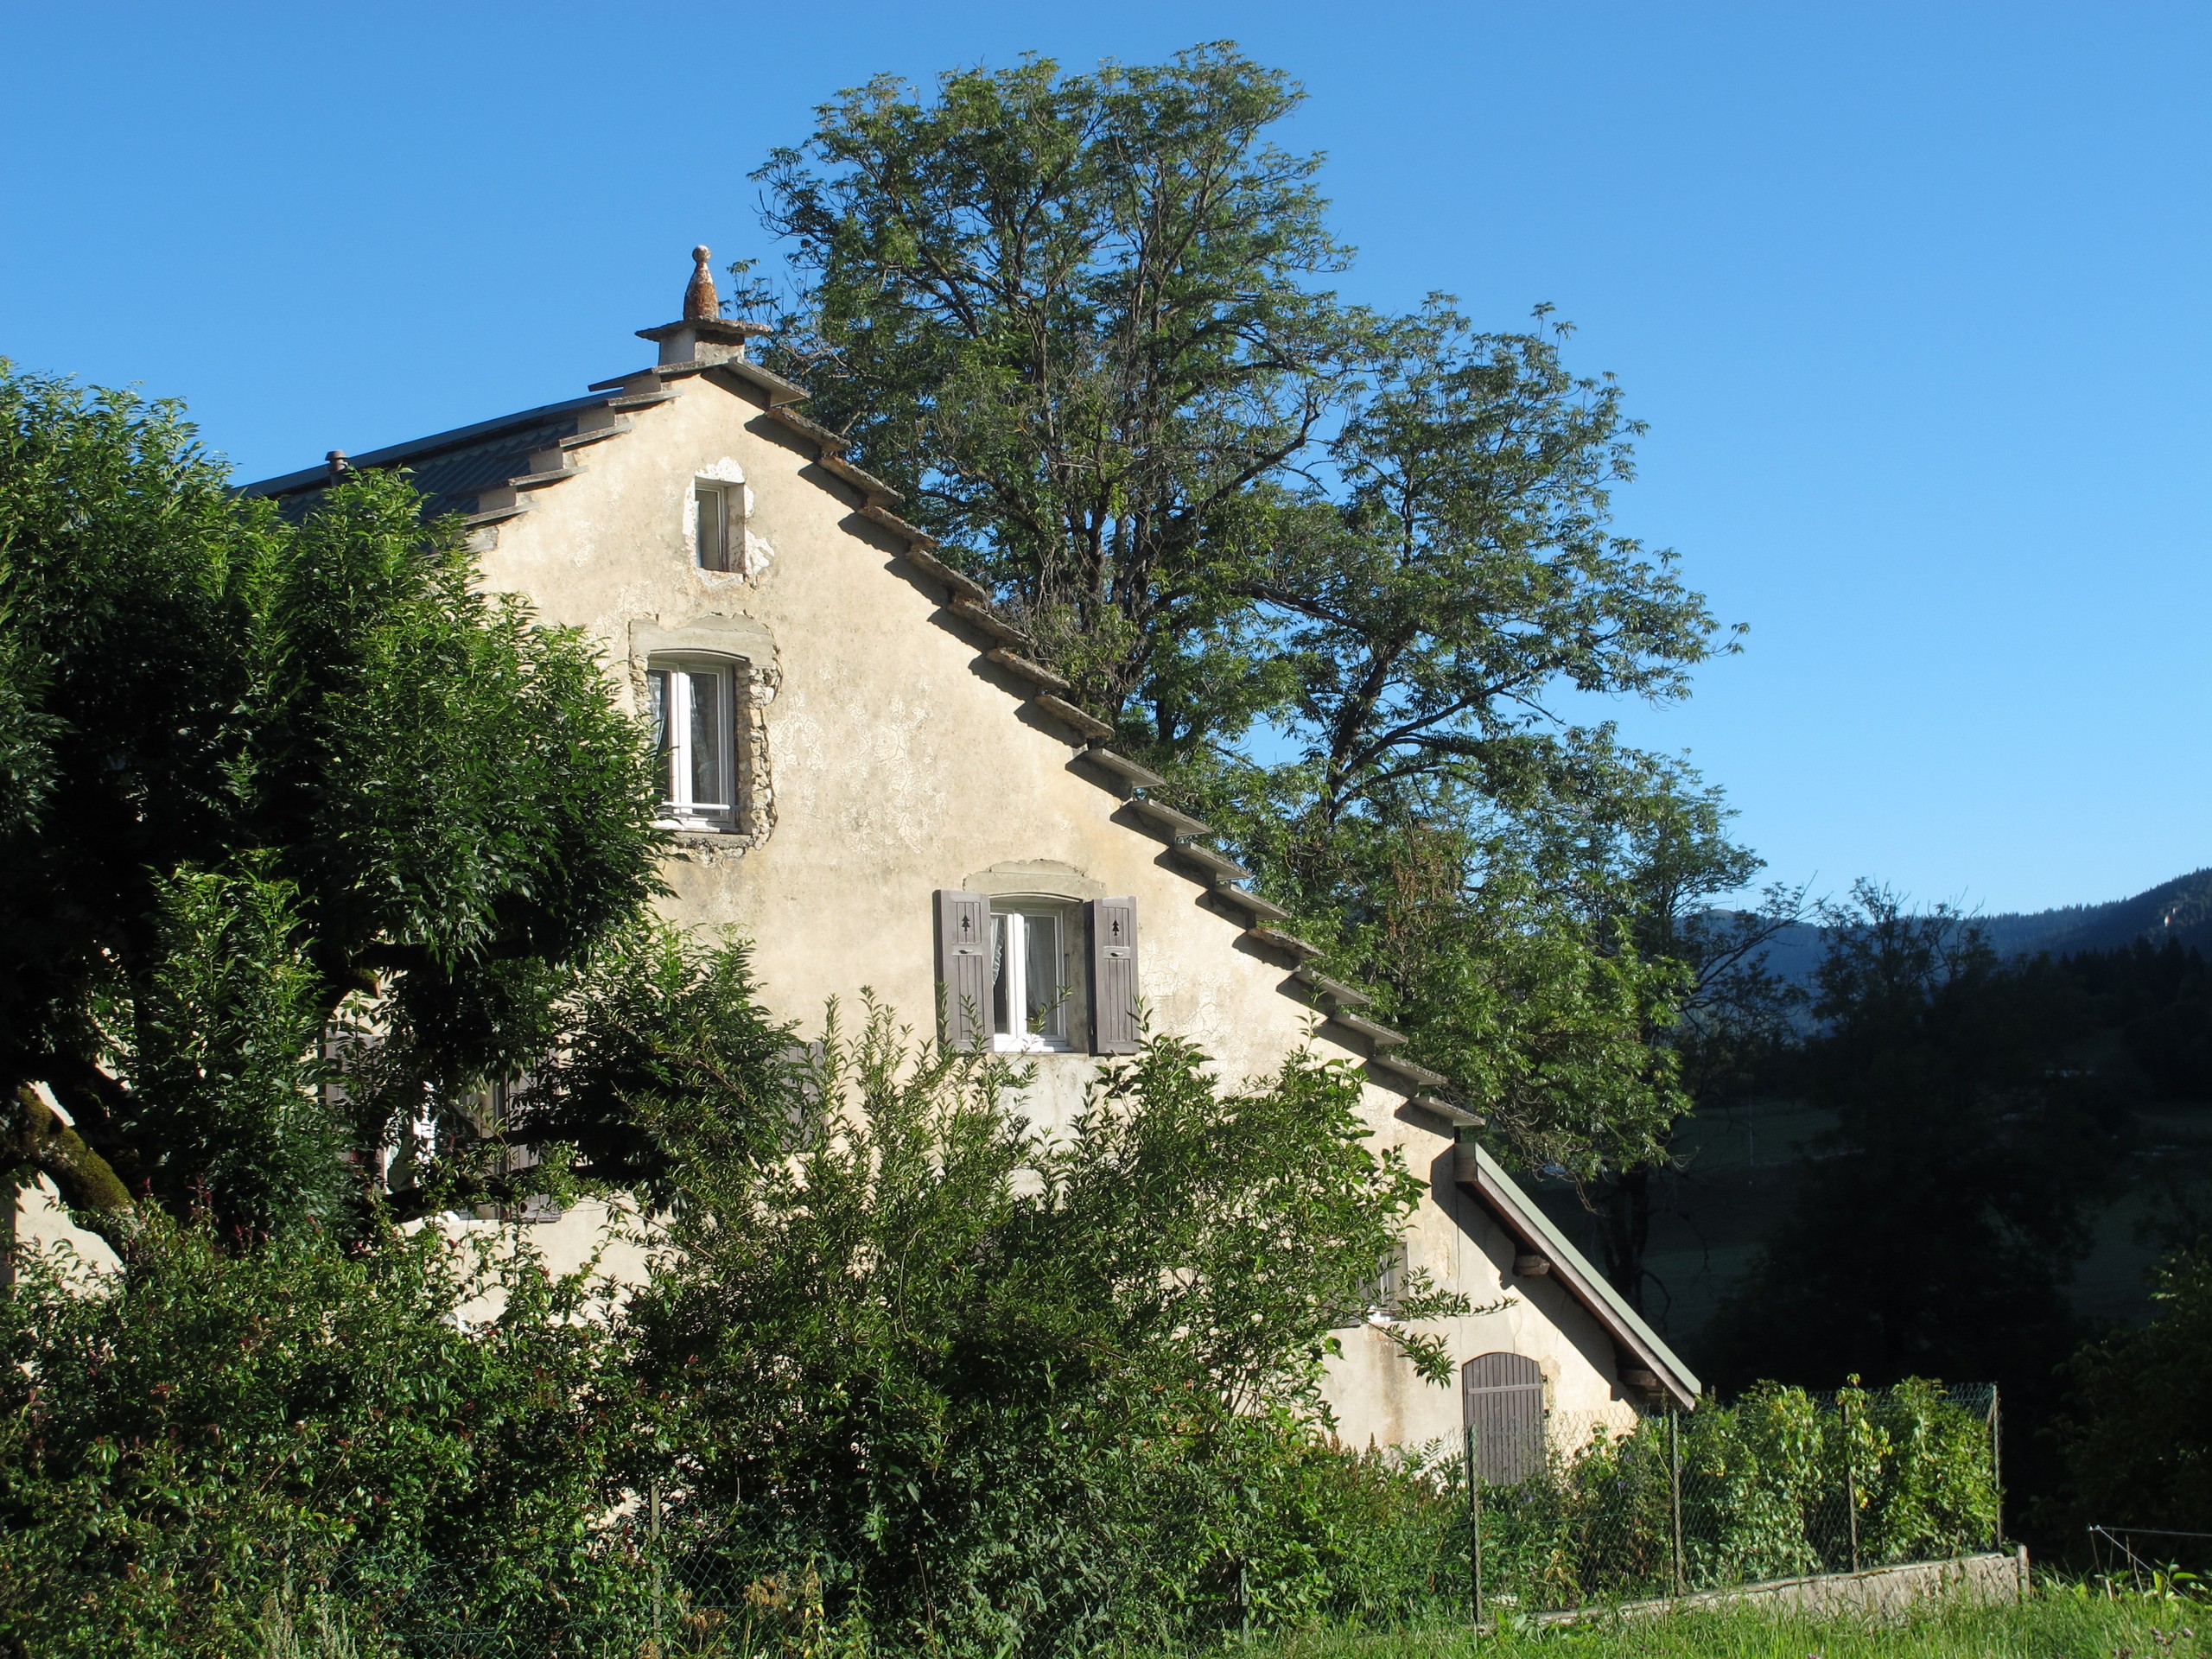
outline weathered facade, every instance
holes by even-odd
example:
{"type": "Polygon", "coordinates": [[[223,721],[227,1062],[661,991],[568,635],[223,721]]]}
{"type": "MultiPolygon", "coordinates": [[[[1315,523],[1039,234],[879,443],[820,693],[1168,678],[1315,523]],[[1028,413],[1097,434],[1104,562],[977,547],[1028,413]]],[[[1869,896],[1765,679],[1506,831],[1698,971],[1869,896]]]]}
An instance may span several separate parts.
{"type": "MultiPolygon", "coordinates": [[[[659,360],[568,402],[254,486],[280,498],[321,489],[338,465],[409,467],[437,507],[470,515],[487,587],[525,594],[545,619],[585,629],[639,716],[660,726],[677,846],[667,874],[675,918],[748,937],[764,996],[779,1014],[804,1020],[867,986],[918,1029],[931,1026],[944,984],[954,1026],[1034,1062],[1033,1119],[1061,1124],[1077,1109],[1097,1054],[1130,1047],[1136,999],[1155,1027],[1189,1036],[1234,1080],[1270,1072],[1301,1042],[1363,1066],[1363,1107],[1381,1144],[1399,1146],[1430,1191],[1406,1239],[1408,1264],[1501,1312],[1452,1322],[1446,1335],[1459,1360],[1521,1355],[1541,1382],[1510,1409],[1615,1415],[1697,1391],[1696,1381],[1459,1128],[1472,1120],[1432,1091],[1446,1080],[1395,1056],[1399,1039],[1361,1016],[1362,996],[1307,967],[1313,955],[1194,821],[1147,798],[1152,775],[1102,745],[1108,730],[1075,705],[976,585],[941,562],[886,487],[840,459],[838,441],[800,414],[801,390],[746,360],[747,326],[718,321],[694,289],[687,321],[645,331],[659,360]]],[[[1457,1435],[1465,1411],[1494,1408],[1487,1395],[1425,1386],[1377,1331],[1349,1332],[1329,1389],[1348,1440],[1409,1443],[1457,1435]]]]}

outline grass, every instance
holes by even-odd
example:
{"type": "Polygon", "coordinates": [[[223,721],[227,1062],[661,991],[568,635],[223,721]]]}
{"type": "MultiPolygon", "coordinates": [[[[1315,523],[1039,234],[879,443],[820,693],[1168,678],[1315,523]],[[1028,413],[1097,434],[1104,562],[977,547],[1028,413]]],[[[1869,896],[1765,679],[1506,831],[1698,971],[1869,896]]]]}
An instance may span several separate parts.
{"type": "Polygon", "coordinates": [[[1459,1629],[1388,1633],[1310,1632],[1276,1642],[1253,1642],[1251,1648],[1268,1659],[2196,1659],[2212,1653],[2212,1605],[2196,1600],[2109,1599],[2079,1587],[2056,1585],[2016,1605],[1933,1607],[1897,1622],[1808,1618],[1742,1608],[1597,1621],[1569,1627],[1503,1630],[1477,1641],[1459,1629]]]}
{"type": "MultiPolygon", "coordinates": [[[[1151,1650],[1146,1659],[2212,1659],[2212,1602],[2188,1597],[2130,1595],[2110,1599],[2083,1586],[2051,1580],[2024,1604],[1993,1606],[1929,1605],[1905,1618],[1811,1618],[1741,1606],[1501,1630],[1474,1640],[1464,1628],[1440,1627],[1380,1632],[1326,1629],[1230,1642],[1207,1649],[1151,1650]]],[[[327,1606],[295,1620],[272,1604],[264,1616],[264,1645],[253,1659],[364,1659],[394,1651],[373,1642],[359,1645],[327,1606]]],[[[796,1659],[867,1652],[817,1638],[726,1648],[719,1640],[697,1651],[726,1658],[796,1659]]],[[[619,1651],[678,1656],[693,1649],[625,1644],[619,1651]]],[[[1123,1659],[1147,1650],[1124,1649],[1123,1659]]]]}

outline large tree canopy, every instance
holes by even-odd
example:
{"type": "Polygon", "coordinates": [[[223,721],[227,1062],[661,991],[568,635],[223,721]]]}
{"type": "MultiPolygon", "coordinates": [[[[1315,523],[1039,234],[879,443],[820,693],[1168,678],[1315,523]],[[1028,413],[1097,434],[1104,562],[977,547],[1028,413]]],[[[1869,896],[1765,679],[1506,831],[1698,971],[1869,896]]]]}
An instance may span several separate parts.
{"type": "Polygon", "coordinates": [[[1665,823],[1701,836],[1703,867],[1734,877],[1746,862],[1687,769],[1625,751],[1586,711],[1599,696],[1680,697],[1719,630],[1666,555],[1611,531],[1610,488],[1631,474],[1632,423],[1612,381],[1570,372],[1559,327],[1484,333],[1441,296],[1395,319],[1344,302],[1324,283],[1348,262],[1315,185],[1319,162],[1268,140],[1302,96],[1287,79],[1217,44],[1158,65],[1067,75],[1046,60],[943,76],[933,99],[884,77],[822,106],[812,137],[765,166],[768,224],[787,238],[798,299],[781,319],[780,351],[863,463],[909,493],[912,513],[1026,620],[1039,648],[1196,810],[1222,827],[1340,971],[1376,983],[1388,1009],[1534,1159],[1586,1164],[1649,1155],[1682,1100],[1654,1046],[1692,976],[1643,953],[1656,936],[1636,921],[1660,875],[1637,863],[1665,823]]]}
{"type": "Polygon", "coordinates": [[[772,223],[793,239],[805,297],[784,340],[815,387],[815,413],[843,429],[871,466],[912,493],[918,521],[959,546],[1020,608],[1090,696],[1114,712],[1187,683],[1190,707],[1161,711],[1163,741],[1188,742],[1252,694],[1236,686],[1252,665],[1217,660],[1205,647],[1233,572],[1217,568],[1220,529],[1256,484],[1279,478],[1303,455],[1340,397],[1358,322],[1307,280],[1343,264],[1312,181],[1317,162],[1267,144],[1262,133],[1299,99],[1285,77],[1211,48],[1156,68],[1104,67],[1095,76],[1063,76],[1051,61],[946,75],[934,105],[883,77],[829,104],[805,148],[776,152],[765,169],[772,223]]]}
{"type": "Polygon", "coordinates": [[[1241,537],[1251,556],[1236,587],[1256,608],[1245,626],[1296,672],[1284,718],[1306,750],[1313,809],[1325,823],[1391,802],[1427,779],[1453,778],[1500,804],[1531,801],[1548,785],[1589,791],[1598,779],[1562,775],[1561,766],[1585,741],[1547,701],[1563,692],[1630,693],[1665,701],[1687,692],[1686,668],[1705,658],[1713,626],[1700,598],[1679,583],[1672,558],[1608,533],[1609,485],[1630,474],[1630,424],[1614,384],[1571,376],[1554,338],[1478,333],[1440,296],[1415,315],[1381,329],[1326,454],[1325,481],[1259,515],[1241,537]]]}
{"type": "Polygon", "coordinates": [[[415,1046],[416,1074],[451,1086],[502,1070],[539,1033],[555,977],[653,892],[656,843],[643,743],[579,637],[537,626],[519,602],[480,594],[455,529],[421,524],[418,496],[402,478],[366,474],[334,487],[299,525],[235,496],[175,407],[20,374],[0,365],[0,760],[12,785],[0,810],[0,1073],[8,1173],[44,1175],[112,1238],[128,1238],[137,1204],[212,1208],[225,1224],[250,1231],[343,1199],[345,1144],[381,1147],[391,1126],[346,1123],[311,1073],[319,1032],[349,995],[376,992],[415,1046]]]}

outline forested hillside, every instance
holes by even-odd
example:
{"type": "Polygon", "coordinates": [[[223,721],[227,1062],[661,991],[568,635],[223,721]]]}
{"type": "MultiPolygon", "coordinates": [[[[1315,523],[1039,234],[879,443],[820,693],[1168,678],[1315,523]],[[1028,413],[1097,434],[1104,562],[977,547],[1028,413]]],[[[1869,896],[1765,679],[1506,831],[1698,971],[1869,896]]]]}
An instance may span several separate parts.
{"type": "MultiPolygon", "coordinates": [[[[2212,868],[2202,868],[2123,899],[2027,912],[2009,912],[1974,917],[1975,924],[1999,958],[2046,952],[2055,955],[2118,949],[2143,938],[2157,945],[2170,938],[2212,956],[2212,868]]],[[[1771,970],[1796,984],[1809,983],[1823,954],[1822,928],[1807,921],[1777,930],[1767,957],[1771,970]]]]}
{"type": "Polygon", "coordinates": [[[2158,944],[2169,938],[2212,955],[2212,868],[2200,868],[2129,898],[2107,903],[2071,906],[2037,912],[2001,914],[1979,918],[1979,925],[1999,956],[2048,951],[2055,955],[2121,948],[2139,938],[2158,944]]]}
{"type": "MultiPolygon", "coordinates": [[[[1955,945],[1974,932],[1986,947],[1992,995],[2039,1020],[2035,1039],[2013,1032],[2038,1069],[2099,1090],[2117,1127],[2090,1159],[2068,1168],[2071,1188],[2087,1199],[2086,1248],[2070,1254],[2057,1288],[2087,1324],[2136,1323],[2151,1313],[2146,1271],[2172,1242],[2212,1212],[2212,976],[2204,946],[2212,943],[2212,869],[2200,869],[2120,901],[1948,922],[1955,945]]],[[[1840,931],[1804,921],[1779,930],[1766,961],[1802,995],[1792,1016],[1802,1040],[1724,1096],[1706,1101],[1676,1133],[1669,1166],[1656,1174],[1644,1289],[1646,1311],[1671,1336],[1694,1343],[1724,1298],[1748,1273],[1770,1238],[1800,1208],[1805,1173],[1842,1150],[1834,1103],[1823,1098],[1833,1058],[1815,993],[1840,931]]],[[[1598,1255],[1598,1227],[1569,1182],[1549,1183],[1547,1206],[1598,1255]]],[[[1886,1085],[1895,1093],[1908,1087],[1891,1071],[1886,1085]]],[[[2019,1056],[1983,1056],[1993,1066],[2019,1056]]]]}
{"type": "MultiPolygon", "coordinates": [[[[2183,937],[2201,914],[2208,881],[2202,872],[2124,902],[2010,919],[2008,950],[1986,925],[1945,911],[1910,912],[1883,890],[1862,884],[1848,906],[1823,906],[1810,968],[1787,995],[1788,1025],[1675,1128],[1666,1164],[1654,1170],[1635,1292],[1655,1323],[1722,1389],[1858,1374],[1877,1384],[1914,1373],[1997,1382],[2026,1421],[2051,1425],[2086,1408],[2066,1381],[2083,1341],[2149,1323],[2161,1308],[2155,1271],[2212,1236],[2212,963],[2183,937]],[[2050,944],[2018,948],[2037,920],[2050,944]]],[[[1588,1190],[1560,1178],[1545,1195],[1550,1211],[1618,1275],[1618,1221],[1588,1190]]],[[[2013,1490],[2052,1503],[2062,1484],[2047,1436],[2007,1457],[2013,1490]]]]}

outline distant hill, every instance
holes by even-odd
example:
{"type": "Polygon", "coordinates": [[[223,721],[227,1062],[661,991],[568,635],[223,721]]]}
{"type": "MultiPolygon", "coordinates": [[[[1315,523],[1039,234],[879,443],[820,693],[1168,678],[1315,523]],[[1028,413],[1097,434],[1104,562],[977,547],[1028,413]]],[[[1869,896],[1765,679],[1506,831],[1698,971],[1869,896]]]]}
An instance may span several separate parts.
{"type": "Polygon", "coordinates": [[[2000,955],[2009,956],[2047,951],[2055,955],[2085,950],[2107,950],[2125,946],[2140,938],[2161,945],[2169,937],[2212,955],[2212,868],[2201,868],[2127,899],[2097,905],[2070,906],[2037,912],[2004,914],[1975,918],[2000,955]]]}
{"type": "MultiPolygon", "coordinates": [[[[2001,957],[2124,947],[2139,938],[2160,944],[2171,937],[2212,957],[2212,868],[2200,868],[2129,898],[2100,904],[2067,906],[2029,913],[2011,912],[1971,918],[2001,957]]],[[[1808,982],[1823,951],[1820,928],[1802,924],[1780,933],[1768,950],[1771,970],[1796,982],[1808,982]]]]}

